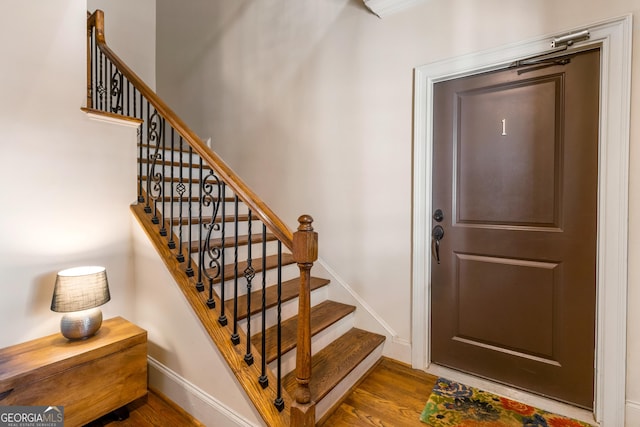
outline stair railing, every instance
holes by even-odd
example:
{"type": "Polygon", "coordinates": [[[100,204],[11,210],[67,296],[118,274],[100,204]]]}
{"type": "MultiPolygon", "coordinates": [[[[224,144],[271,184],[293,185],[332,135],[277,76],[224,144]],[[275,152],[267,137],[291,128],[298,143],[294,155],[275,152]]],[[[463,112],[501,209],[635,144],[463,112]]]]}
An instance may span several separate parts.
{"type": "Polygon", "coordinates": [[[317,257],[317,234],[313,230],[311,216],[300,216],[298,230],[294,234],[255,193],[107,46],[104,33],[104,13],[98,9],[87,19],[87,111],[118,118],[131,118],[138,123],[138,203],[132,209],[138,209],[149,217],[147,232],[156,245],[170,271],[178,270],[177,282],[191,284],[202,295],[202,302],[208,312],[198,305],[193,307],[202,320],[216,311],[218,328],[227,330],[227,343],[216,342],[219,332],[209,325],[208,330],[217,345],[235,346],[236,351],[221,351],[247,393],[268,425],[311,426],[315,424],[315,403],[310,399],[311,363],[310,296],[311,283],[310,270],[317,257]],[[300,271],[296,368],[297,389],[290,405],[290,417],[283,410],[291,400],[282,386],[280,335],[282,245],[291,251],[300,271]],[[278,355],[275,375],[269,370],[263,357],[265,345],[265,285],[268,239],[277,241],[277,278],[278,290],[277,315],[278,355]],[[251,343],[251,313],[262,313],[262,334],[261,353],[256,352],[251,343]],[[234,357],[242,353],[245,366],[253,366],[257,358],[261,364],[258,377],[249,379],[234,357]],[[260,306],[252,306],[252,290],[257,271],[262,273],[260,306]],[[239,277],[246,279],[245,307],[239,307],[239,277]],[[261,243],[262,264],[258,265],[251,248],[253,243],[261,243]],[[248,254],[244,264],[238,260],[238,247],[246,242],[248,254]],[[226,282],[233,281],[233,297],[230,305],[225,294],[226,282]],[[239,327],[239,313],[246,309],[246,334],[239,327]],[[239,226],[246,219],[247,224],[246,236],[239,242],[239,226]],[[263,401],[266,395],[275,397],[270,408],[263,401]],[[232,271],[227,271],[226,258],[233,256],[232,271]],[[261,229],[254,233],[251,223],[260,220],[261,229]],[[271,391],[260,396],[256,389],[271,391]],[[276,384],[269,383],[269,378],[275,376],[276,384]],[[220,295],[213,288],[219,283],[220,295]],[[244,205],[247,211],[241,212],[239,205],[244,205]],[[228,317],[229,310],[233,316],[231,323],[228,317]],[[233,205],[229,215],[227,204],[233,205]],[[194,236],[198,243],[191,243],[194,236]]]}

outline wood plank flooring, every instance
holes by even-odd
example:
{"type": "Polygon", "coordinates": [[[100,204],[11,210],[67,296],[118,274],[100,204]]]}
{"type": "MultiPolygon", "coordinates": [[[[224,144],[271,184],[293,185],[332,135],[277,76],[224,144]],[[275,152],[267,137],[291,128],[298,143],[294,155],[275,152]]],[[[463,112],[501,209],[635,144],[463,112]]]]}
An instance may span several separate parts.
{"type": "MultiPolygon", "coordinates": [[[[413,427],[428,427],[420,422],[419,417],[429,396],[437,378],[422,371],[413,369],[402,363],[383,357],[380,362],[359,385],[357,385],[332,414],[321,422],[317,427],[413,427]]],[[[116,422],[112,417],[107,416],[90,424],[85,427],[166,427],[185,426],[204,427],[204,425],[196,420],[183,410],[160,394],[150,390],[148,396],[129,405],[130,415],[128,419],[116,422]]]]}
{"type": "Polygon", "coordinates": [[[346,398],[339,406],[326,420],[322,420],[318,427],[363,427],[372,426],[381,427],[427,427],[424,423],[420,422],[419,418],[437,378],[420,370],[415,370],[405,364],[383,357],[381,361],[371,372],[346,398]]]}
{"type": "Polygon", "coordinates": [[[197,427],[205,427],[205,426],[160,393],[150,390],[147,396],[137,400],[127,406],[130,412],[129,418],[121,421],[116,420],[114,416],[109,414],[85,426],[86,427],[100,427],[104,426],[115,427],[186,427],[190,426],[197,427]]]}

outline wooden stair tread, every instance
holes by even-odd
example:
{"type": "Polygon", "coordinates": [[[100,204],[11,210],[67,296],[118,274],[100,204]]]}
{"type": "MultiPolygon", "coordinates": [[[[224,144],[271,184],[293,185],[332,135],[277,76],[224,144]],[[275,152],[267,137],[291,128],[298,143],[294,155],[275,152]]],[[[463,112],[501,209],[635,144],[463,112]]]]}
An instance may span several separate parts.
{"type": "MultiPolygon", "coordinates": [[[[352,329],[334,341],[312,357],[312,370],[313,374],[310,386],[311,400],[317,403],[324,397],[360,363],[385,340],[384,336],[356,328],[352,329]]],[[[283,378],[283,387],[293,396],[297,386],[295,369],[283,378]]]]}
{"type": "MultiPolygon", "coordinates": [[[[300,281],[299,277],[283,282],[281,288],[281,302],[286,302],[298,297],[299,291],[300,281]]],[[[272,285],[266,288],[265,303],[266,309],[271,308],[277,305],[277,285],[272,285]]],[[[247,318],[247,295],[238,296],[238,320],[247,318]]],[[[311,277],[311,283],[310,287],[312,291],[325,286],[331,282],[327,279],[324,279],[315,277],[311,277]]],[[[262,289],[251,292],[252,301],[261,301],[262,295],[262,289]]],[[[261,312],[261,304],[252,304],[251,315],[261,312]]],[[[229,300],[225,304],[228,311],[233,313],[233,301],[229,300]]]]}
{"type": "MultiPolygon", "coordinates": [[[[226,282],[235,279],[236,270],[235,263],[224,265],[224,279],[226,282]]],[[[265,262],[266,270],[272,269],[277,267],[278,263],[277,255],[270,255],[266,257],[265,262]]],[[[255,274],[262,271],[262,257],[253,258],[251,265],[255,274]]],[[[209,277],[214,277],[213,283],[219,283],[222,279],[214,267],[205,270],[209,277]]],[[[295,263],[292,254],[287,253],[283,253],[281,258],[282,266],[289,265],[295,263]]],[[[243,277],[244,271],[248,266],[248,261],[239,261],[237,267],[238,277],[243,277]]],[[[253,283],[254,289],[258,287],[257,281],[253,283]]],[[[242,298],[241,295],[238,299],[242,298]]]]}
{"type": "MultiPolygon", "coordinates": [[[[249,235],[240,235],[237,242],[239,246],[244,246],[248,244],[249,240],[249,235]]],[[[210,239],[210,248],[218,247],[222,247],[222,239],[220,238],[210,239]]],[[[251,239],[252,244],[260,243],[264,240],[261,233],[259,234],[252,234],[251,239]]],[[[225,238],[224,247],[226,248],[235,246],[235,240],[233,236],[225,238]]],[[[199,252],[200,250],[200,241],[195,241],[191,243],[191,249],[192,253],[199,252]]],[[[267,233],[265,239],[267,242],[276,240],[275,234],[267,233]]]]}
{"type": "MultiPolygon", "coordinates": [[[[311,324],[311,337],[322,331],[354,311],[357,307],[333,301],[327,300],[311,308],[310,322],[311,324]]],[[[281,322],[281,353],[283,354],[296,347],[297,343],[297,339],[298,317],[296,316],[281,322]]],[[[262,355],[268,364],[277,358],[277,324],[265,330],[265,354],[262,355]]],[[[258,349],[262,349],[262,332],[251,337],[252,344],[258,349]]]]}

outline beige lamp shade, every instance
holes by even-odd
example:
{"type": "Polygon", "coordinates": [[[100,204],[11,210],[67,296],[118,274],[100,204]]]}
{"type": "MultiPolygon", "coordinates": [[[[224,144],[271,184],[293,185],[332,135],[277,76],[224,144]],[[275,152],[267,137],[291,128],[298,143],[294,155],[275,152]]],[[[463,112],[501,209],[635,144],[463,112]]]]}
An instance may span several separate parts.
{"type": "Polygon", "coordinates": [[[95,266],[80,267],[72,268],[60,271],[57,275],[51,305],[51,310],[55,312],[72,312],[84,310],[101,306],[110,300],[110,295],[105,267],[95,266]]]}
{"type": "Polygon", "coordinates": [[[102,321],[102,313],[99,307],[110,300],[109,288],[105,268],[98,266],[86,266],[73,268],[61,271],[57,275],[51,305],[52,311],[65,313],[61,320],[61,334],[70,340],[87,339],[96,333],[100,328],[102,321]]]}

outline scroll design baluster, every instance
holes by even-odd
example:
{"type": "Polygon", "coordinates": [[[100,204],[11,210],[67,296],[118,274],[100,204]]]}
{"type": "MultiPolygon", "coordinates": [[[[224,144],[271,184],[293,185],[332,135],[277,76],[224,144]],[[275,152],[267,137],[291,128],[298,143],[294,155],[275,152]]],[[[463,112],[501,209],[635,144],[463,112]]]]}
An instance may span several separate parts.
{"type": "Polygon", "coordinates": [[[206,231],[201,259],[201,265],[205,266],[205,254],[209,258],[208,269],[204,269],[204,274],[208,282],[208,298],[206,303],[209,308],[215,308],[215,301],[213,295],[213,286],[214,280],[218,279],[222,275],[220,259],[223,251],[224,246],[218,246],[213,244],[213,232],[218,232],[221,228],[220,223],[223,221],[217,221],[219,211],[221,202],[222,184],[211,168],[205,177],[201,178],[201,186],[203,193],[201,204],[205,207],[211,208],[211,220],[203,226],[206,231]]]}
{"type": "Polygon", "coordinates": [[[123,105],[122,107],[123,99],[122,93],[123,81],[123,76],[121,72],[116,68],[115,68],[110,77],[110,90],[111,104],[110,111],[113,113],[123,113],[123,105]]]}
{"type": "MultiPolygon", "coordinates": [[[[147,190],[148,200],[144,210],[148,213],[153,212],[152,222],[157,225],[160,222],[157,214],[157,201],[162,195],[162,191],[163,177],[162,172],[158,171],[159,161],[162,161],[162,154],[160,151],[160,131],[158,125],[161,119],[155,109],[148,118],[147,123],[147,144],[149,151],[149,157],[150,169],[147,178],[147,190]],[[150,201],[153,201],[153,211],[151,208],[150,201]],[[154,143],[153,152],[150,151],[153,142],[154,143]]],[[[148,112],[149,115],[149,108],[147,104],[148,112]]]]}

